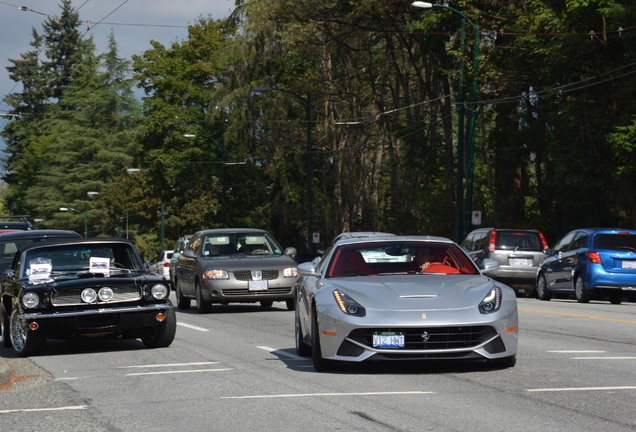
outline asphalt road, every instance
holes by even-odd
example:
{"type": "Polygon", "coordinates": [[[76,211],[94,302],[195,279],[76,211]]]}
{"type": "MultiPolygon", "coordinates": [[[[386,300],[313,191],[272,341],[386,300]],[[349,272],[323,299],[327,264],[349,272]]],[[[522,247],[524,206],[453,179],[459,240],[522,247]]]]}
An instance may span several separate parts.
{"type": "Polygon", "coordinates": [[[315,373],[310,360],[295,355],[293,336],[293,315],[281,302],[266,310],[256,305],[214,306],[212,314],[198,315],[195,310],[178,313],[177,339],[169,349],[148,350],[138,341],[94,340],[80,344],[49,340],[45,354],[31,359],[16,359],[8,349],[0,348],[0,356],[12,369],[11,381],[0,389],[0,429],[14,431],[56,430],[73,431],[144,431],[148,430],[203,431],[552,431],[632,431],[636,429],[636,303],[612,305],[604,301],[581,305],[571,300],[554,300],[549,302],[520,298],[520,347],[516,368],[492,370],[479,363],[386,364],[348,368],[332,373],[315,373]]]}

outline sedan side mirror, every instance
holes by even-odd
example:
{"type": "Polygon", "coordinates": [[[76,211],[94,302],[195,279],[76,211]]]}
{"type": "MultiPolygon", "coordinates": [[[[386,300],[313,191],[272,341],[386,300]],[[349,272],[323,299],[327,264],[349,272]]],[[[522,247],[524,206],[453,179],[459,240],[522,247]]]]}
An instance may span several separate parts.
{"type": "Polygon", "coordinates": [[[303,263],[297,265],[298,273],[300,274],[312,276],[320,276],[320,274],[316,272],[314,265],[312,262],[303,262],[303,263]]]}

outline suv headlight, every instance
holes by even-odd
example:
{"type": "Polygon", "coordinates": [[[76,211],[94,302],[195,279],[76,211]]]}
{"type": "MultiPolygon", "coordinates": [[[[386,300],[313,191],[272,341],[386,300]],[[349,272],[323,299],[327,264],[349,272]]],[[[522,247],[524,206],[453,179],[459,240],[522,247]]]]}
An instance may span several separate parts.
{"type": "Polygon", "coordinates": [[[501,288],[494,286],[484,298],[479,305],[479,309],[481,314],[487,314],[495,312],[499,310],[501,306],[501,302],[502,292],[501,288]]]}

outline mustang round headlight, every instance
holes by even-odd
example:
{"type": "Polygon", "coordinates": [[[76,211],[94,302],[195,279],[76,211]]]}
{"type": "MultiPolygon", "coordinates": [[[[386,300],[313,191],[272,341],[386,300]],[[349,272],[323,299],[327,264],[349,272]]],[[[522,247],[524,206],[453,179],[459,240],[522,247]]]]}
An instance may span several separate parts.
{"type": "Polygon", "coordinates": [[[92,303],[96,301],[97,297],[97,293],[94,289],[90,288],[89,288],[82,290],[81,296],[82,300],[87,303],[92,303]]]}
{"type": "Polygon", "coordinates": [[[158,300],[162,300],[166,298],[169,294],[169,291],[166,285],[160,284],[154,284],[151,289],[151,293],[154,298],[158,300]]]}
{"type": "Polygon", "coordinates": [[[33,308],[37,307],[40,301],[40,300],[39,296],[35,293],[31,292],[27,292],[22,298],[22,301],[23,305],[27,308],[33,308]]]}
{"type": "Polygon", "coordinates": [[[107,302],[113,299],[114,294],[112,289],[108,287],[104,287],[99,290],[99,299],[104,302],[107,302]]]}

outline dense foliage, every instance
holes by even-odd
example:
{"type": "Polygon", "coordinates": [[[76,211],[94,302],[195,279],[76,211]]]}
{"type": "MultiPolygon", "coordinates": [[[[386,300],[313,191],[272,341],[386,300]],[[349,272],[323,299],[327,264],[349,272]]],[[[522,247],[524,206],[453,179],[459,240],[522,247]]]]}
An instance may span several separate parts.
{"type": "MultiPolygon", "coordinates": [[[[114,37],[108,53],[96,57],[92,40],[79,37],[77,12],[64,0],[59,20],[47,20],[42,34],[33,30],[32,50],[13,60],[9,72],[24,90],[4,97],[16,116],[2,132],[8,145],[6,210],[43,219],[42,226],[82,229],[82,211],[88,218],[89,234],[130,235],[148,258],[156,254],[162,225],[168,248],[177,237],[199,229],[226,226],[250,226],[268,228],[286,245],[307,248],[307,225],[311,221],[324,247],[339,231],[370,230],[458,236],[455,215],[459,177],[460,202],[472,201],[472,209],[482,211],[482,225],[541,228],[551,241],[570,228],[584,226],[636,226],[635,162],[636,92],[636,7],[630,2],[612,0],[512,1],[450,1],[431,9],[415,8],[403,0],[315,0],[236,1],[236,10],[227,20],[197,19],[185,39],[166,47],[158,43],[128,62],[119,58],[114,37]],[[133,81],[145,92],[141,108],[132,96],[133,81]],[[477,94],[471,95],[474,60],[478,59],[477,94]],[[471,150],[470,119],[475,119],[474,146],[471,150]],[[60,214],[63,205],[80,211],[60,214]],[[478,27],[478,49],[472,44],[478,27]],[[139,168],[132,176],[125,168],[139,168]],[[307,213],[309,195],[313,205],[307,213]]],[[[471,228],[469,215],[462,214],[461,234],[471,228]]]]}

